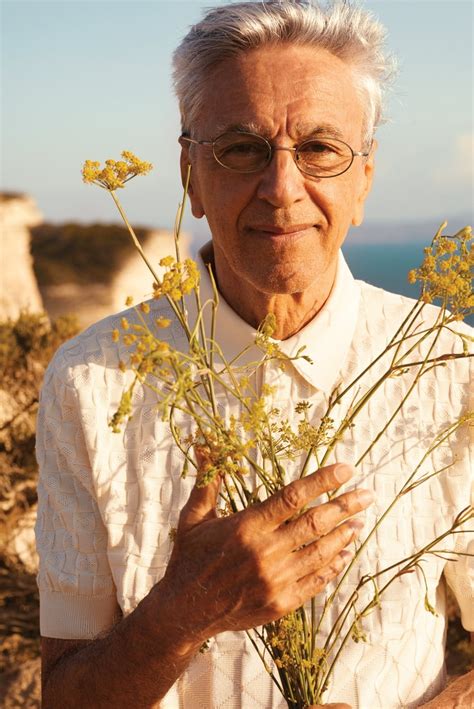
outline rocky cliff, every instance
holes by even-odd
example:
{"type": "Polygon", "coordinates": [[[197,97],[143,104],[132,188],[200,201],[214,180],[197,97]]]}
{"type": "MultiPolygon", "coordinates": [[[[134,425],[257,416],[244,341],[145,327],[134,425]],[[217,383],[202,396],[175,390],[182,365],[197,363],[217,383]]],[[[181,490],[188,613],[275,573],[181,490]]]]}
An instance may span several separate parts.
{"type": "Polygon", "coordinates": [[[0,193],[0,259],[2,264],[0,274],[0,321],[8,318],[17,319],[22,309],[28,309],[32,311],[39,311],[43,309],[41,297],[34,274],[30,252],[30,228],[42,222],[42,216],[33,199],[29,196],[15,193],[0,193]]]}
{"type": "MultiPolygon", "coordinates": [[[[97,261],[104,258],[103,252],[109,229],[113,235],[119,230],[125,245],[117,243],[116,254],[112,254],[114,247],[112,238],[107,263],[97,264],[94,270],[89,264],[87,268],[79,269],[69,262],[70,276],[66,279],[49,279],[43,278],[37,269],[39,286],[45,309],[51,318],[73,313],[83,328],[108,315],[125,309],[125,299],[130,296],[135,304],[151,297],[153,278],[139,254],[130,243],[125,228],[111,225],[96,226],[96,232],[103,229],[105,238],[98,239],[96,251],[93,246],[86,247],[92,240],[87,234],[93,230],[95,225],[87,226],[75,225],[73,236],[75,249],[79,241],[88,249],[88,259],[97,261]]],[[[174,245],[172,233],[165,230],[147,230],[141,229],[140,240],[150,262],[159,275],[162,270],[158,265],[161,258],[169,254],[174,254],[174,245]]],[[[33,230],[33,255],[41,248],[41,233],[43,226],[33,230]]],[[[183,259],[189,255],[189,238],[184,233],[181,238],[181,252],[183,259]]],[[[58,232],[57,238],[61,239],[61,224],[53,228],[58,232]]]]}

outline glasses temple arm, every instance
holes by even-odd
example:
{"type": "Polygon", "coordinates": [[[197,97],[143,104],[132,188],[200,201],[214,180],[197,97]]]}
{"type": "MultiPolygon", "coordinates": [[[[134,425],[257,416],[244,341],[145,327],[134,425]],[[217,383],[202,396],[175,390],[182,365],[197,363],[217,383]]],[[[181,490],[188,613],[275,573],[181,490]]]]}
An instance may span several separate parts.
{"type": "Polygon", "coordinates": [[[184,135],[181,135],[180,138],[186,141],[194,144],[205,145],[213,145],[212,141],[198,140],[196,140],[184,135]]]}

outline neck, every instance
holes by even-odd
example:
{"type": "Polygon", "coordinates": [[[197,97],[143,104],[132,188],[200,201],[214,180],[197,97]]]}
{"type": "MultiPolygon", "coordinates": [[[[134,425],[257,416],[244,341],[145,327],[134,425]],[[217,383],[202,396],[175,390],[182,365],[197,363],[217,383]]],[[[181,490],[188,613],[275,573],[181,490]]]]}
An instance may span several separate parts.
{"type": "Polygon", "coordinates": [[[230,270],[225,268],[225,278],[218,277],[222,271],[219,267],[218,259],[214,258],[212,244],[208,243],[201,252],[205,263],[211,264],[219,291],[229,305],[242,319],[256,329],[268,313],[275,314],[277,328],[273,335],[275,339],[284,340],[295,334],[314,318],[324,305],[330,294],[335,279],[337,263],[330,271],[324,273],[324,279],[320,279],[302,292],[292,293],[267,293],[258,289],[252,283],[246,282],[242,288],[242,279],[230,270]]]}

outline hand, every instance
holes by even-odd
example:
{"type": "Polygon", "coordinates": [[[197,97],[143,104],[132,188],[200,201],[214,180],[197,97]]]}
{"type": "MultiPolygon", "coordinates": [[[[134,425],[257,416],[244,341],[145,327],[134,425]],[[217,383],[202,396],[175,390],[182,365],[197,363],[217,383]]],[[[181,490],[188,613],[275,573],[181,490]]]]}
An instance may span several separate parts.
{"type": "Polygon", "coordinates": [[[217,517],[216,507],[220,483],[219,478],[204,487],[195,486],[181,513],[171,558],[160,587],[180,623],[180,629],[189,637],[206,639],[226,630],[244,630],[273,621],[292,611],[323,590],[327,583],[343,570],[352,554],[344,549],[359,534],[363,521],[349,518],[372,503],[374,494],[363,490],[346,493],[326,503],[309,509],[296,519],[291,519],[306,505],[323,493],[337,488],[352,476],[353,468],[342,464],[334,464],[323,468],[304,478],[291,483],[265,501],[228,517],[217,517]]]}
{"type": "Polygon", "coordinates": [[[420,706],[420,709],[472,709],[474,706],[474,670],[458,677],[453,681],[449,683],[447,687],[438,695],[428,702],[420,706]]]}

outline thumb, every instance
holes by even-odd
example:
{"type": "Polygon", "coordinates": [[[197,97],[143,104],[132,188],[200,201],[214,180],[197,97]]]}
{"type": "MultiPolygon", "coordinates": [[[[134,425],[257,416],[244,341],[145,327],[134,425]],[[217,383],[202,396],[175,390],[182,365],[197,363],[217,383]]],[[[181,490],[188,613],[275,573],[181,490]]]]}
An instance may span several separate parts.
{"type": "Polygon", "coordinates": [[[178,533],[180,533],[188,531],[198,524],[213,519],[217,517],[216,507],[222,478],[220,474],[215,475],[209,482],[203,484],[203,479],[206,473],[212,465],[210,454],[207,447],[195,445],[194,448],[198,465],[198,471],[195,484],[186,503],[181,511],[178,526],[178,533]]]}

